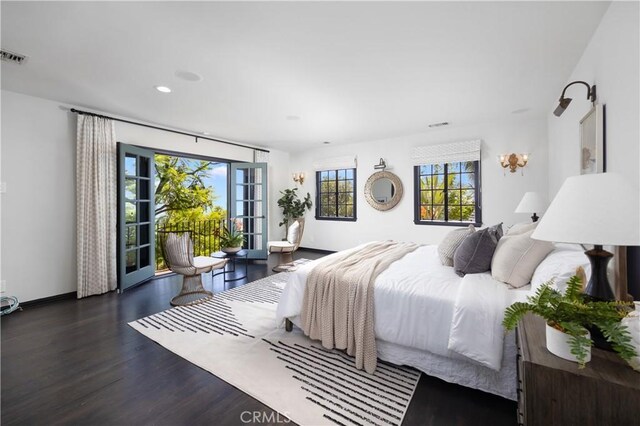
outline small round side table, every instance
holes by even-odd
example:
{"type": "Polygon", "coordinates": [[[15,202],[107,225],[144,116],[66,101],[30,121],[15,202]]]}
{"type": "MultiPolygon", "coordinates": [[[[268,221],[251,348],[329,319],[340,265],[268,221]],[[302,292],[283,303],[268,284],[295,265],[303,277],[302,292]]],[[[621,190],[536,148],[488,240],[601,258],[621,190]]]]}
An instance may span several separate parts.
{"type": "Polygon", "coordinates": [[[214,273],[212,272],[212,276],[223,274],[224,282],[235,281],[247,278],[248,260],[248,250],[243,249],[235,253],[229,253],[218,251],[211,254],[211,257],[222,259],[227,259],[229,260],[221,272],[214,273]],[[237,271],[236,269],[238,261],[244,264],[244,270],[237,271]],[[230,277],[227,277],[229,273],[230,277]],[[238,275],[239,273],[243,275],[238,275]]]}

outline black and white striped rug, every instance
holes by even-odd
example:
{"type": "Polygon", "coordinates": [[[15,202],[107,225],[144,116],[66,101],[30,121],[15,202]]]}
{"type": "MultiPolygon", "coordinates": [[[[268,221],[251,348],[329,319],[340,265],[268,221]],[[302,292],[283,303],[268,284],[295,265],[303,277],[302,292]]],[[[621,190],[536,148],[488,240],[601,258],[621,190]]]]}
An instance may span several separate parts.
{"type": "MultiPolygon", "coordinates": [[[[286,273],[281,273],[217,294],[205,303],[187,307],[177,307],[128,323],[131,327],[175,353],[228,382],[294,422],[303,425],[400,425],[421,374],[414,369],[392,365],[379,360],[376,372],[372,375],[355,368],[353,359],[342,352],[323,348],[320,343],[310,340],[296,328],[289,333],[275,324],[275,311],[280,294],[286,283],[286,273]]],[[[247,420],[238,418],[238,425],[247,420]]]]}

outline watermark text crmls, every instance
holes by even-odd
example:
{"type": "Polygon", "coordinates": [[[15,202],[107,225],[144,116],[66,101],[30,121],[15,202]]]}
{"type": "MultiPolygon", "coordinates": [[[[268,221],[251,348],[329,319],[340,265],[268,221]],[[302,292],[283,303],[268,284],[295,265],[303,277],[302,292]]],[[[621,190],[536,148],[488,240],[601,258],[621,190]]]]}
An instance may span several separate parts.
{"type": "Polygon", "coordinates": [[[255,424],[278,423],[282,423],[284,424],[292,422],[288,417],[288,413],[269,412],[259,411],[243,411],[240,416],[241,422],[245,424],[255,424]]]}

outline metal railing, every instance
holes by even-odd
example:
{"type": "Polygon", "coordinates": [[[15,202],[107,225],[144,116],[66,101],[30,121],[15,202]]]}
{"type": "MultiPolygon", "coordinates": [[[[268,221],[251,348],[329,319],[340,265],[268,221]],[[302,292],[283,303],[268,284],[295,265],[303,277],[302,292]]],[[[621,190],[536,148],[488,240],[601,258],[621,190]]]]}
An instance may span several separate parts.
{"type": "Polygon", "coordinates": [[[212,253],[220,249],[220,230],[224,227],[225,219],[220,220],[196,221],[187,221],[175,224],[156,223],[156,245],[155,249],[156,263],[156,271],[163,271],[167,269],[162,253],[160,245],[160,238],[158,238],[158,231],[179,233],[189,231],[192,236],[194,248],[194,256],[208,256],[212,253]]]}

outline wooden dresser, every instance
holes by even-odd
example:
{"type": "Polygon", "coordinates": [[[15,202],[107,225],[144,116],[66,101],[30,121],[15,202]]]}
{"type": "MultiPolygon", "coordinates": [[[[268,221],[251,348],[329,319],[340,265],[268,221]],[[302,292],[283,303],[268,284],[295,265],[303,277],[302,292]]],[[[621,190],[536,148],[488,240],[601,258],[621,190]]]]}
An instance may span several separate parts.
{"type": "Polygon", "coordinates": [[[636,372],[625,362],[614,353],[592,348],[592,358],[584,369],[578,369],[577,364],[560,358],[550,353],[546,348],[544,320],[537,316],[527,315],[518,326],[517,333],[518,353],[517,357],[518,385],[518,423],[529,426],[540,425],[548,426],[557,425],[603,426],[612,425],[640,425],[640,373],[636,372]]]}

